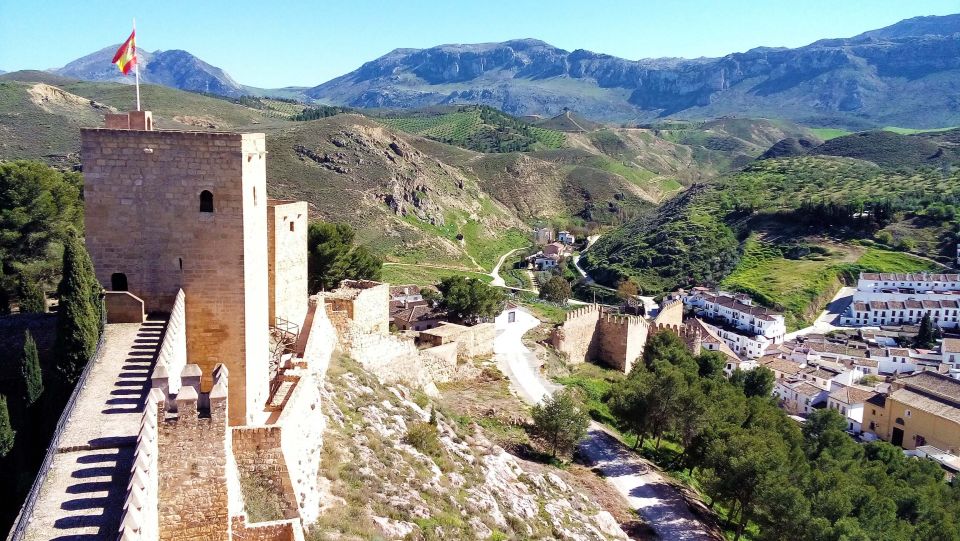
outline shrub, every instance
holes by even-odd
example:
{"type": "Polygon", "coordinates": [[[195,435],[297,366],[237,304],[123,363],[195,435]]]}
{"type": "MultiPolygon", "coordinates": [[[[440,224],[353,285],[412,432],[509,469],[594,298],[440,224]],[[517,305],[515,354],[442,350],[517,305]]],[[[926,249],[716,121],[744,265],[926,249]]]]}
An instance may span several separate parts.
{"type": "Polygon", "coordinates": [[[438,437],[437,428],[428,422],[418,421],[409,424],[404,438],[404,442],[410,445],[422,453],[435,458],[443,457],[443,450],[438,437]]]}

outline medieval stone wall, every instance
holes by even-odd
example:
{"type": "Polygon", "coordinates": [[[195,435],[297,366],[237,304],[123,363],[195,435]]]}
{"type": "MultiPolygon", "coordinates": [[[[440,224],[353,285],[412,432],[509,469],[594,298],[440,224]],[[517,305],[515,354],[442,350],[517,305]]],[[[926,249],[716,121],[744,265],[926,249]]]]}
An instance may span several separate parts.
{"type": "MultiPolygon", "coordinates": [[[[230,446],[230,434],[227,430],[228,405],[227,400],[227,370],[221,365],[214,370],[214,387],[208,395],[198,393],[199,381],[196,370],[185,370],[190,376],[182,376],[183,384],[174,399],[157,405],[157,420],[158,428],[157,449],[159,478],[158,489],[158,527],[160,540],[193,541],[229,540],[228,507],[228,490],[226,476],[227,453],[230,446]]],[[[197,367],[189,364],[188,369],[197,367]]]]}
{"type": "Polygon", "coordinates": [[[551,343],[556,350],[566,355],[569,362],[574,363],[581,363],[585,362],[594,356],[597,350],[599,337],[597,331],[599,321],[601,314],[599,305],[589,305],[567,313],[563,324],[553,329],[551,337],[551,343]]]}
{"type": "Polygon", "coordinates": [[[599,330],[601,337],[599,344],[599,356],[612,367],[625,373],[630,372],[636,360],[642,356],[649,332],[649,324],[642,318],[633,316],[615,315],[603,315],[599,321],[599,330]]]}
{"type": "Polygon", "coordinates": [[[166,326],[152,377],[154,388],[162,388],[164,393],[177,393],[181,385],[181,374],[187,362],[187,351],[185,309],[185,293],[180,289],[177,294],[166,326]]]}
{"type": "Polygon", "coordinates": [[[277,317],[302,326],[307,311],[308,293],[307,258],[308,204],[304,202],[269,200],[267,209],[268,235],[269,317],[271,325],[277,317]]]}
{"type": "Polygon", "coordinates": [[[312,366],[311,370],[299,370],[300,379],[288,400],[277,422],[281,429],[280,445],[293,491],[297,513],[304,524],[309,525],[316,521],[321,508],[319,478],[318,474],[322,455],[323,437],[326,426],[326,418],[322,415],[321,408],[320,381],[312,366]]]}
{"type": "Polygon", "coordinates": [[[297,517],[297,507],[289,474],[281,443],[283,429],[278,425],[266,426],[242,426],[232,428],[232,452],[242,486],[245,480],[257,484],[264,483],[263,489],[277,494],[280,498],[284,518],[288,519],[297,517]]]}
{"type": "Polygon", "coordinates": [[[159,521],[158,508],[159,504],[158,433],[158,412],[163,410],[166,397],[161,389],[152,389],[147,399],[134,458],[134,464],[124,503],[119,535],[120,539],[131,541],[147,541],[159,539],[159,521]]]}
{"type": "Polygon", "coordinates": [[[339,288],[324,295],[330,311],[345,312],[347,317],[359,332],[368,333],[385,334],[389,333],[389,284],[364,280],[344,280],[339,288]]]}
{"type": "Polygon", "coordinates": [[[653,326],[657,328],[668,328],[679,334],[683,325],[683,319],[684,305],[680,299],[676,299],[664,303],[657,314],[653,321],[653,326]]]}
{"type": "Polygon", "coordinates": [[[299,521],[288,519],[261,523],[247,524],[243,515],[231,518],[233,541],[303,541],[303,536],[299,521]]]}
{"type": "Polygon", "coordinates": [[[266,359],[268,348],[267,243],[265,166],[266,152],[264,134],[254,134],[104,129],[85,129],[81,131],[84,174],[86,241],[98,278],[106,289],[113,289],[114,274],[124,275],[129,291],[144,300],[146,311],[169,311],[180,288],[193,300],[187,307],[187,346],[191,362],[200,365],[206,375],[203,390],[211,389],[210,375],[215,364],[224,363],[230,368],[232,405],[230,413],[234,424],[242,424],[247,410],[262,409],[268,389],[266,359]],[[201,200],[209,191],[213,212],[201,212],[201,200]]]}

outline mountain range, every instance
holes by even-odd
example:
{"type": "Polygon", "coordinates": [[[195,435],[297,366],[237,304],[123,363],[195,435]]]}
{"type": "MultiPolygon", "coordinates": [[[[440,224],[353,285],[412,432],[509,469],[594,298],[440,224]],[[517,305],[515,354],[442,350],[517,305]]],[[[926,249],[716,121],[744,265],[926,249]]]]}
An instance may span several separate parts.
{"type": "MultiPolygon", "coordinates": [[[[414,108],[445,104],[485,104],[515,115],[553,116],[568,108],[595,120],[645,123],[667,118],[714,118],[726,115],[784,118],[805,124],[863,129],[891,125],[925,128],[960,124],[960,100],[954,92],[960,78],[960,15],[917,17],[849,38],[821,40],[795,49],[762,47],[718,58],[629,60],[584,50],[567,51],[534,39],[513,40],[500,43],[443,45],[426,49],[397,49],[350,72],[313,88],[257,89],[239,84],[223,71],[182,50],[141,52],[141,77],[144,81],[192,91],[235,97],[245,94],[290,97],[308,101],[361,108],[414,108]]],[[[117,46],[111,46],[50,71],[83,80],[108,81],[123,80],[109,61],[117,46]]]]}

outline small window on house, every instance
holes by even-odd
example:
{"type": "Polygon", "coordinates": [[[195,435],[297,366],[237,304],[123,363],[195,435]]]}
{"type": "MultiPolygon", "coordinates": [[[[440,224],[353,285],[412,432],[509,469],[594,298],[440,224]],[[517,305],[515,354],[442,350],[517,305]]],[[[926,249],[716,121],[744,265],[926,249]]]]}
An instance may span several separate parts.
{"type": "Polygon", "coordinates": [[[214,213],[213,193],[207,190],[203,190],[200,194],[200,212],[214,213]]]}
{"type": "Polygon", "coordinates": [[[111,276],[111,289],[114,291],[128,291],[128,283],[126,275],[123,273],[113,273],[111,276]]]}
{"type": "Polygon", "coordinates": [[[296,222],[293,221],[289,222],[289,230],[292,232],[296,231],[295,230],[295,223],[296,222]]]}

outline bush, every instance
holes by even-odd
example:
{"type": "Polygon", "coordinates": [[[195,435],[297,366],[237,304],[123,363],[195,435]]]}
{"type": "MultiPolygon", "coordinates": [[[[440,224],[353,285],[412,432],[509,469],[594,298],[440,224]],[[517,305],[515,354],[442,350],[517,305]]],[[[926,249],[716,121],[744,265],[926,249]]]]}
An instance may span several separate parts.
{"type": "Polygon", "coordinates": [[[437,428],[428,422],[418,421],[409,424],[403,441],[424,454],[434,458],[439,458],[443,456],[443,449],[440,443],[437,428]]]}
{"type": "Polygon", "coordinates": [[[264,474],[257,472],[240,474],[241,487],[245,509],[248,515],[249,522],[262,522],[284,519],[282,498],[276,489],[271,486],[271,482],[264,474]]]}
{"type": "Polygon", "coordinates": [[[581,401],[572,389],[564,388],[533,407],[531,412],[534,423],[533,431],[544,440],[554,458],[560,453],[572,451],[573,447],[586,435],[590,419],[581,401]]]}
{"type": "Polygon", "coordinates": [[[572,293],[571,286],[567,280],[559,276],[554,276],[548,280],[540,289],[540,298],[554,303],[563,304],[569,299],[572,293]]]}

